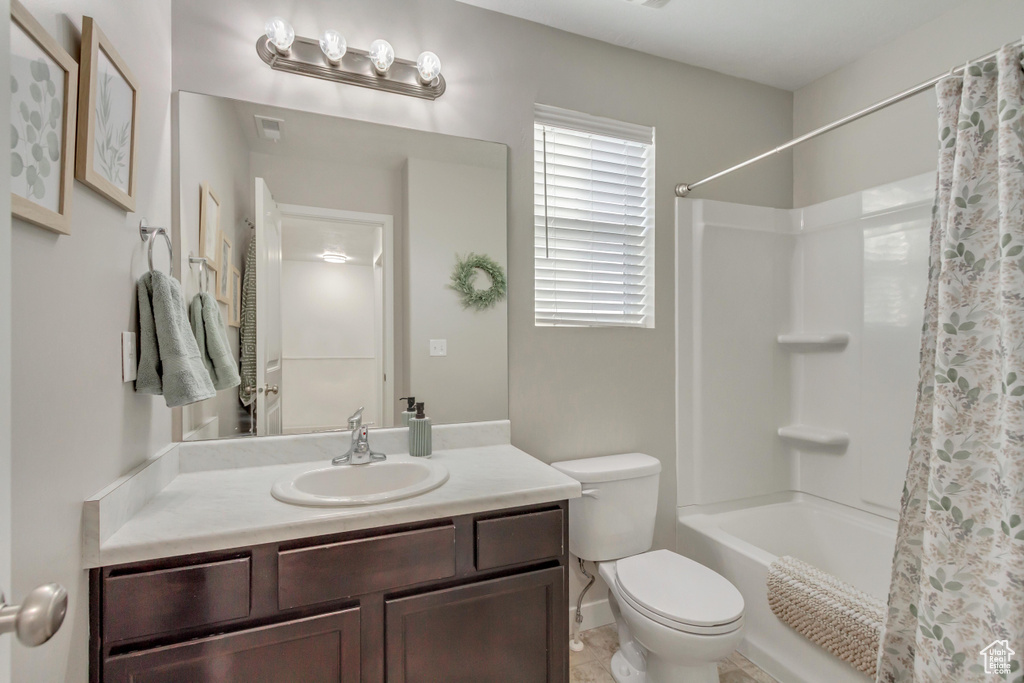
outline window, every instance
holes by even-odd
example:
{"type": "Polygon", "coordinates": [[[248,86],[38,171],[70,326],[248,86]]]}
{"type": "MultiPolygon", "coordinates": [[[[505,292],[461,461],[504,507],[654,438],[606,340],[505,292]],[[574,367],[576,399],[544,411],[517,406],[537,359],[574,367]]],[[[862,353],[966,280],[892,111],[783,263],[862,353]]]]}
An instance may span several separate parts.
{"type": "Polygon", "coordinates": [[[605,326],[654,327],[654,128],[614,121],[536,104],[534,131],[535,153],[535,325],[540,326],[605,326]]]}

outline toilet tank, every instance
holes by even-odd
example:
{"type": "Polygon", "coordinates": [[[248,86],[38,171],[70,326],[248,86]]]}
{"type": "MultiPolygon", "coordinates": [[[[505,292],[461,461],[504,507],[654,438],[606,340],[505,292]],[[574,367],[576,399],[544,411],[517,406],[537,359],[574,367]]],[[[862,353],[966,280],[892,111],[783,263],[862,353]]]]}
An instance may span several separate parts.
{"type": "Polygon", "coordinates": [[[571,553],[584,560],[599,561],[618,559],[648,551],[652,545],[657,506],[659,474],[662,466],[657,459],[645,454],[631,453],[556,462],[551,466],[582,483],[583,497],[569,501],[569,541],[571,553]]]}

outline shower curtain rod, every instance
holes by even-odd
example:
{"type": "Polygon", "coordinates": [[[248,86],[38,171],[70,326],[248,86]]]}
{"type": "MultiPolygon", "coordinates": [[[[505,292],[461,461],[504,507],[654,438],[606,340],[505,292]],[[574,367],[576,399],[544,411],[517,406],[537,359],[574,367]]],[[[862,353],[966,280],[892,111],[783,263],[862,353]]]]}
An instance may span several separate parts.
{"type": "MultiPolygon", "coordinates": [[[[929,89],[945,78],[961,73],[972,63],[983,62],[998,55],[999,49],[919,84],[852,114],[846,116],[791,140],[773,149],[693,183],[678,183],[675,190],[676,197],[686,197],[693,190],[700,186],[722,177],[829,132],[916,95],[929,89]]],[[[1021,45],[1023,41],[1016,41],[1011,45],[1021,45]]]]}

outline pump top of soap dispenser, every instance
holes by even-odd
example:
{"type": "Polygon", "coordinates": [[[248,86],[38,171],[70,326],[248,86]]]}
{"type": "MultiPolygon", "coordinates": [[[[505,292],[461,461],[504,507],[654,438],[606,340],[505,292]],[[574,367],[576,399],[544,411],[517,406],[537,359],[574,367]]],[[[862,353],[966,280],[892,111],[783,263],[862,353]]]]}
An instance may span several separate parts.
{"type": "Polygon", "coordinates": [[[406,412],[414,412],[416,404],[415,397],[409,396],[411,397],[403,397],[398,400],[402,401],[406,401],[407,405],[406,412]]]}
{"type": "Polygon", "coordinates": [[[416,414],[416,419],[425,419],[425,414],[424,410],[425,402],[419,402],[415,404],[416,414]]]}

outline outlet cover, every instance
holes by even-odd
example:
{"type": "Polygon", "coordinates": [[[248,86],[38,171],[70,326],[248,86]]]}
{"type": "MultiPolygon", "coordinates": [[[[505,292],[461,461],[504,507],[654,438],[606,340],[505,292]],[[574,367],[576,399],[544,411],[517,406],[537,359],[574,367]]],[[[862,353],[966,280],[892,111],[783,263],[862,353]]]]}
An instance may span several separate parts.
{"type": "Polygon", "coordinates": [[[137,379],[136,334],[133,332],[122,332],[121,339],[122,371],[122,378],[123,382],[129,382],[137,379]]]}
{"type": "Polygon", "coordinates": [[[430,356],[435,357],[442,357],[447,356],[447,339],[430,339],[429,346],[430,356]]]}

